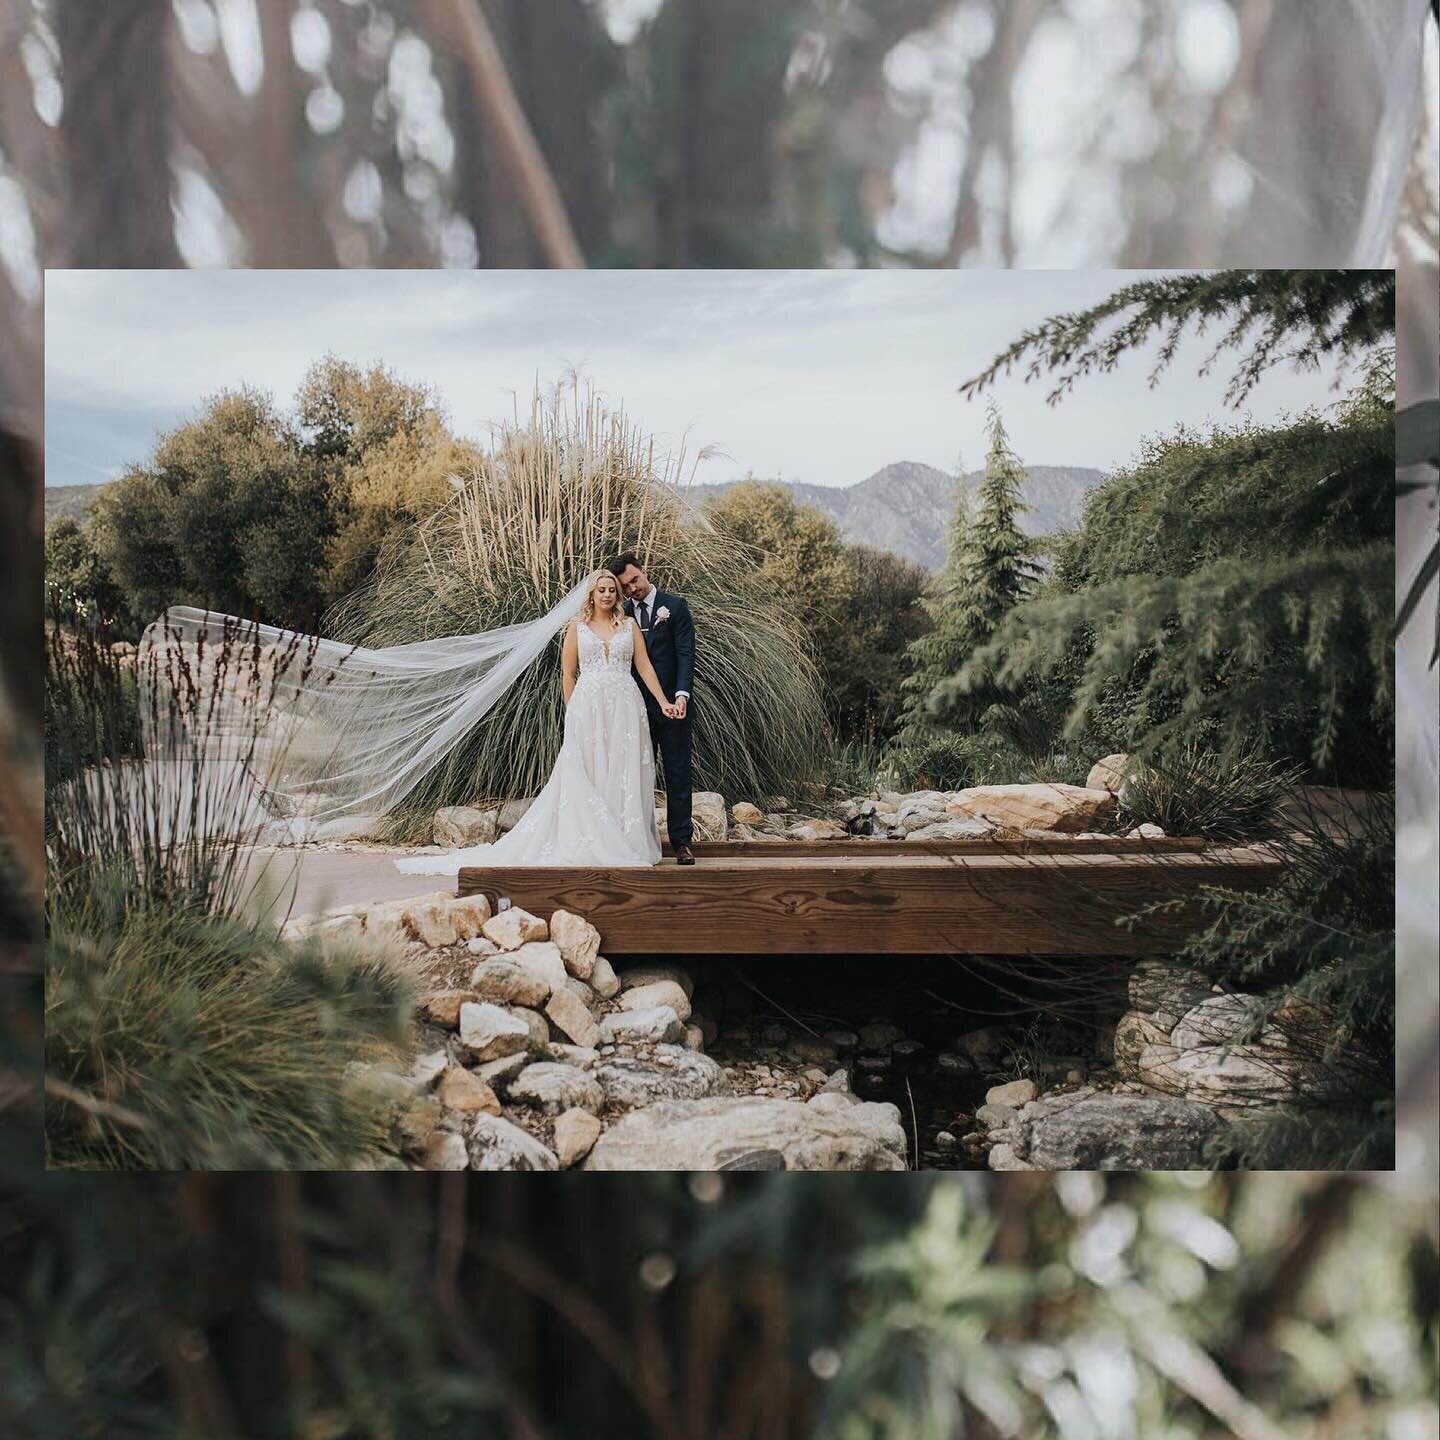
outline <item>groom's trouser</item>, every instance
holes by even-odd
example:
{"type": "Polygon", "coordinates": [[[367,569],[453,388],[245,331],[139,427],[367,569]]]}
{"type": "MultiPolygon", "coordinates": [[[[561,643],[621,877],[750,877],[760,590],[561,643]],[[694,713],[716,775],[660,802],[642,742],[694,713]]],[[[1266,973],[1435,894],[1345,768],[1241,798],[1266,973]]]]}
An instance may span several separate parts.
{"type": "Polygon", "coordinates": [[[671,846],[693,843],[692,801],[691,728],[689,713],[683,720],[671,720],[647,705],[652,740],[660,749],[667,803],[666,828],[671,846]]]}

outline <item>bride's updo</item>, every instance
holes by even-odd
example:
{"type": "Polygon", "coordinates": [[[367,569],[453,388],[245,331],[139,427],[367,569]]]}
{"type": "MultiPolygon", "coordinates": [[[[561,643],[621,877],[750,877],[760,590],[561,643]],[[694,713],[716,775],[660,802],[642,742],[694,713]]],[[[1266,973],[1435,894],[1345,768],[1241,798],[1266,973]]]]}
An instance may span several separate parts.
{"type": "Polygon", "coordinates": [[[625,621],[624,606],[624,595],[618,579],[612,571],[602,568],[595,573],[590,582],[580,613],[581,623],[588,625],[597,613],[596,590],[601,581],[607,578],[614,582],[616,593],[616,603],[611,613],[611,623],[616,630],[622,629],[625,621]]]}

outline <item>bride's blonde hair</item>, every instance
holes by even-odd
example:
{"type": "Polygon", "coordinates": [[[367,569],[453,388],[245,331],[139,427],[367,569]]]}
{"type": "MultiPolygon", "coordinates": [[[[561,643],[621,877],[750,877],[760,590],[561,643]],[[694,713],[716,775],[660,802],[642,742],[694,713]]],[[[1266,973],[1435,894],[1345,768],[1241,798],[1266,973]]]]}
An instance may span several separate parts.
{"type": "Polygon", "coordinates": [[[581,623],[588,625],[596,613],[597,608],[595,597],[596,588],[603,578],[611,578],[615,583],[617,600],[611,616],[612,624],[616,630],[622,628],[625,620],[624,607],[624,593],[617,576],[610,570],[602,568],[595,573],[590,582],[580,613],[581,623]]]}

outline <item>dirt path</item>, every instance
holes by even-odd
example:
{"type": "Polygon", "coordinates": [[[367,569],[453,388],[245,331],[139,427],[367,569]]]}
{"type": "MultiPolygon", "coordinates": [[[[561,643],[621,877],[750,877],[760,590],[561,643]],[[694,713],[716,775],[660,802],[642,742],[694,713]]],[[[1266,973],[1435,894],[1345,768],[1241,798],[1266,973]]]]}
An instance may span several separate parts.
{"type": "Polygon", "coordinates": [[[440,891],[454,892],[454,879],[442,875],[406,875],[395,868],[394,861],[398,855],[416,853],[413,849],[369,848],[324,849],[307,847],[257,849],[252,864],[252,877],[266,897],[277,896],[271,903],[284,908],[293,893],[294,903],[289,907],[292,917],[353,904],[391,900],[440,891]]]}

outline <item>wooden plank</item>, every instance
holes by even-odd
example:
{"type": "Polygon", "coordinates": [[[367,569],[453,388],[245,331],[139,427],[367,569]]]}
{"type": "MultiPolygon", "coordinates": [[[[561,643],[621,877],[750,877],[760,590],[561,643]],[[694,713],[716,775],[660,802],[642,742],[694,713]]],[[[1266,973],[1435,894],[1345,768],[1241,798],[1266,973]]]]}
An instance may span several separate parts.
{"type": "Polygon", "coordinates": [[[1273,883],[1280,864],[1273,854],[1258,847],[1161,856],[1105,855],[930,854],[879,858],[737,855],[682,868],[667,860],[654,868],[466,868],[459,875],[460,894],[481,893],[544,914],[560,907],[584,915],[599,929],[606,954],[920,954],[924,953],[1149,954],[1171,950],[1201,919],[1193,904],[1147,921],[1141,930],[1118,927],[1115,919],[1157,900],[1187,898],[1205,883],[1248,889],[1273,883]]]}
{"type": "MultiPolygon", "coordinates": [[[[1211,842],[1195,837],[1163,837],[1152,839],[1113,837],[1089,841],[1059,834],[1043,838],[1029,837],[1019,839],[909,840],[859,839],[806,841],[792,840],[697,842],[691,847],[698,858],[780,854],[825,857],[855,854],[871,859],[892,855],[1026,853],[1138,854],[1201,851],[1211,848],[1211,842]]],[[[667,841],[662,848],[667,857],[675,853],[667,841]]]]}

